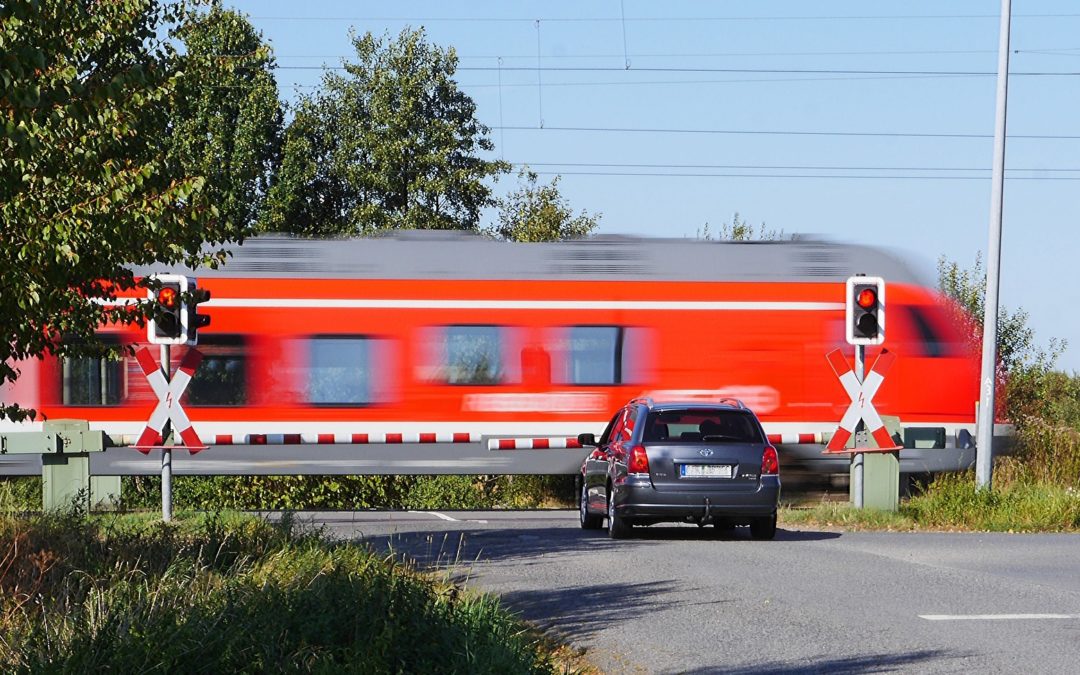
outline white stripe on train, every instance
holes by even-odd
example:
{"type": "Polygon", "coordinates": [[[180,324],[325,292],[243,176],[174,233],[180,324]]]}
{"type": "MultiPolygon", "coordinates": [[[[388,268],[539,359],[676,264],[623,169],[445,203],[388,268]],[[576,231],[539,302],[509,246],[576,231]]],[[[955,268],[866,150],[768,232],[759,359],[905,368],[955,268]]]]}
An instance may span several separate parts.
{"type": "Polygon", "coordinates": [[[730,301],[558,300],[388,299],[317,298],[215,298],[201,305],[209,308],[222,307],[344,309],[501,309],[544,310],[592,310],[615,309],[619,310],[720,311],[842,311],[845,303],[797,301],[730,301]]]}

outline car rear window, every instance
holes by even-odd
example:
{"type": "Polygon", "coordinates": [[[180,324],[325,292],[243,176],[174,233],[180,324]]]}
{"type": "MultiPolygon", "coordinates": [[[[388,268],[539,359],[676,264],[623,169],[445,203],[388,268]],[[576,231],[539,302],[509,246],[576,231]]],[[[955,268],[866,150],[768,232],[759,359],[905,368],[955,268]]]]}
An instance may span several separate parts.
{"type": "Polygon", "coordinates": [[[759,428],[751,414],[735,410],[728,410],[687,408],[674,410],[670,409],[650,412],[647,418],[643,439],[647,442],[665,441],[670,442],[728,442],[757,443],[763,441],[759,428]]]}

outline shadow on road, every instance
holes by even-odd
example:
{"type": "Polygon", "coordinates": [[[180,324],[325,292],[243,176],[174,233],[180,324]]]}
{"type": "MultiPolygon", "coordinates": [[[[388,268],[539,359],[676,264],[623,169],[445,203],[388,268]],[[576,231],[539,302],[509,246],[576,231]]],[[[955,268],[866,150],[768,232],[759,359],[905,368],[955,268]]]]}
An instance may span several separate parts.
{"type": "Polygon", "coordinates": [[[590,641],[597,634],[655,610],[663,609],[669,601],[672,587],[678,584],[673,580],[659,582],[594,585],[555,589],[511,591],[501,594],[502,604],[547,633],[565,641],[590,641]]]}
{"type": "Polygon", "coordinates": [[[843,657],[825,657],[809,662],[802,660],[798,662],[768,661],[757,665],[732,667],[720,665],[691,670],[667,671],[695,675],[722,673],[729,675],[754,675],[772,673],[798,675],[807,674],[852,675],[870,673],[883,673],[907,671],[917,664],[944,659],[956,659],[967,658],[967,654],[942,650],[921,650],[907,653],[888,653],[843,657]]]}
{"type": "MultiPolygon", "coordinates": [[[[689,541],[696,540],[738,541],[750,540],[749,528],[745,527],[718,529],[708,526],[699,528],[695,527],[654,525],[647,527],[635,527],[631,532],[631,539],[647,541],[652,540],[658,541],[671,540],[689,541]]],[[[843,536],[838,532],[832,532],[801,530],[787,530],[778,528],[774,541],[814,541],[835,539],[843,536]]],[[[754,542],[759,545],[766,545],[768,542],[754,542]]],[[[602,532],[599,536],[607,537],[602,532]]]]}
{"type": "Polygon", "coordinates": [[[522,560],[542,556],[575,555],[591,555],[599,549],[617,550],[621,548],[662,545],[667,541],[690,541],[715,542],[718,547],[728,543],[735,545],[769,546],[778,544],[829,540],[841,537],[841,533],[803,530],[778,529],[774,541],[751,541],[748,528],[725,529],[654,525],[634,528],[631,538],[623,540],[610,540],[605,531],[591,531],[562,527],[515,529],[433,529],[374,536],[359,535],[358,539],[375,549],[388,551],[403,559],[410,559],[421,567],[444,569],[484,561],[522,560]]]}

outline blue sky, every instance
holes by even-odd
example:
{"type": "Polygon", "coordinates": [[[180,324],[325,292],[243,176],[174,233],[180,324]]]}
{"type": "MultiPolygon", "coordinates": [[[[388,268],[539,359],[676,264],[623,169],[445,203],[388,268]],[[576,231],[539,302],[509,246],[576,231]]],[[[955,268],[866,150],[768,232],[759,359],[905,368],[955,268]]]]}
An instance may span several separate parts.
{"type": "MultiPolygon", "coordinates": [[[[349,30],[397,35],[405,26],[424,27],[431,42],[458,50],[460,86],[477,102],[479,119],[491,127],[497,155],[550,176],[562,175],[560,188],[575,208],[603,214],[599,232],[655,236],[694,236],[705,226],[730,222],[735,211],[754,225],[895,249],[933,281],[939,255],[969,266],[987,245],[1000,0],[784,1],[676,2],[548,0],[543,2],[271,0],[226,0],[226,5],[244,11],[275,48],[282,97],[289,101],[318,87],[321,65],[335,66],[351,53],[349,30]]],[[[1080,236],[1080,6],[1070,0],[1013,0],[1012,42],[1001,295],[1005,307],[1026,309],[1040,345],[1057,336],[1072,342],[1057,366],[1080,372],[1080,291],[1076,282],[1080,236]]],[[[501,194],[517,183],[507,176],[496,187],[501,194]]]]}

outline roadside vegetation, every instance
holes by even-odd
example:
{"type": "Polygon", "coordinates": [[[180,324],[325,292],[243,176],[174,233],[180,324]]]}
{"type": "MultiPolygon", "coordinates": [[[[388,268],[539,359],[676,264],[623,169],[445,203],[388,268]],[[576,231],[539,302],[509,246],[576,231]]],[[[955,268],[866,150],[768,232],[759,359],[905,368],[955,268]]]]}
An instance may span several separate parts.
{"type": "Polygon", "coordinates": [[[89,516],[75,511],[27,516],[0,512],[0,671],[11,673],[84,672],[401,672],[540,673],[571,672],[573,655],[550,646],[535,632],[501,607],[497,598],[472,592],[447,574],[427,575],[359,545],[330,542],[316,531],[304,531],[287,518],[278,524],[235,514],[180,515],[172,524],[163,524],[154,516],[89,516]]]}

